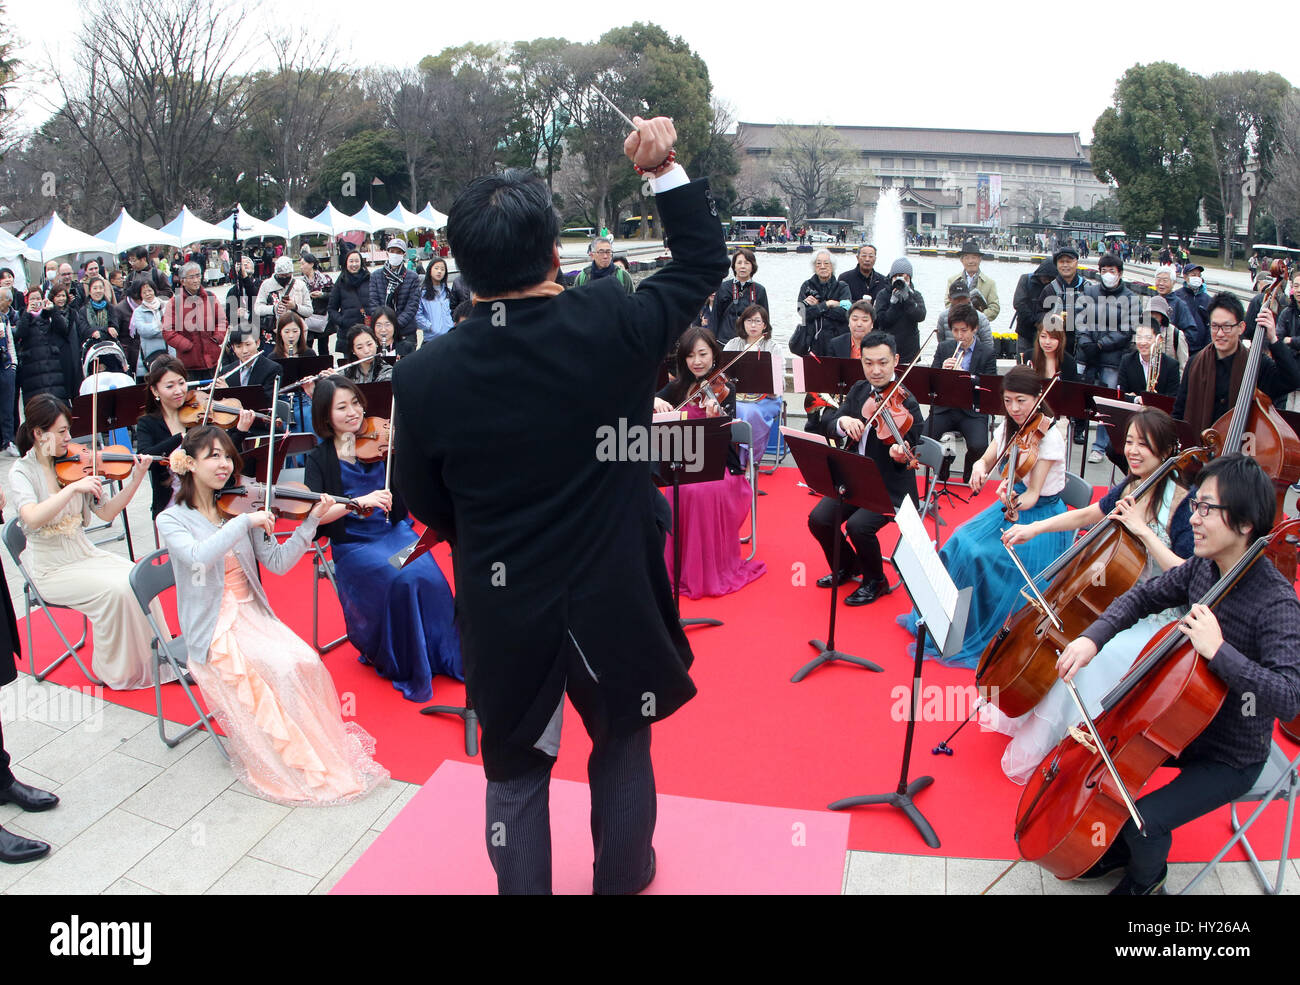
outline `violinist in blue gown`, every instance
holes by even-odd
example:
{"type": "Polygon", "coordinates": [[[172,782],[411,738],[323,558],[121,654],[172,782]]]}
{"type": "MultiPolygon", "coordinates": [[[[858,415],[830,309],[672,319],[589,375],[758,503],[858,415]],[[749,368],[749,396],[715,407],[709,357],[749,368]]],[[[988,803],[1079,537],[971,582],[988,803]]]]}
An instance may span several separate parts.
{"type": "Polygon", "coordinates": [[[319,534],[329,536],[348,637],[360,653],[360,661],[371,665],[410,701],[428,701],[432,695],[432,676],[440,673],[463,681],[459,635],[454,622],[454,600],[447,582],[431,555],[425,555],[400,570],[389,559],[418,539],[401,498],[385,488],[386,461],[364,462],[356,457],[356,437],[366,419],[365,398],[355,384],[338,375],[316,384],[312,402],[312,424],[321,443],[306,456],[306,483],[312,490],[351,499],[376,510],[369,517],[359,517],[340,504],[323,516],[319,534]]]}

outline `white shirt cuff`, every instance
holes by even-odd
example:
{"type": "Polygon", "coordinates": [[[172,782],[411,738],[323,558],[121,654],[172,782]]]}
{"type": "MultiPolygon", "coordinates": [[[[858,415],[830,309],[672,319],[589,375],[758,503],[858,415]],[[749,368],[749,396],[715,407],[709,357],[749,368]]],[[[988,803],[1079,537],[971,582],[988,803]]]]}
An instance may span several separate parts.
{"type": "Polygon", "coordinates": [[[689,179],[683,167],[675,163],[670,169],[662,174],[652,179],[652,191],[657,195],[672,189],[689,183],[689,179]]]}

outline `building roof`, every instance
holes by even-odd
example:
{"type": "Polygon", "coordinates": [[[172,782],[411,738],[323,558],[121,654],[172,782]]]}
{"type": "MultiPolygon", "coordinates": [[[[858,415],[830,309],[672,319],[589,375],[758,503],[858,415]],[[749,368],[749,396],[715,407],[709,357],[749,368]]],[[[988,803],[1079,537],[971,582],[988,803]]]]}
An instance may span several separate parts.
{"type": "MultiPolygon", "coordinates": [[[[988,158],[1025,158],[1087,164],[1089,160],[1078,132],[1059,133],[859,126],[840,126],[832,128],[851,150],[880,154],[953,155],[988,158]]],[[[742,146],[751,149],[772,147],[777,141],[776,132],[780,125],[739,122],[736,132],[742,146]]]]}

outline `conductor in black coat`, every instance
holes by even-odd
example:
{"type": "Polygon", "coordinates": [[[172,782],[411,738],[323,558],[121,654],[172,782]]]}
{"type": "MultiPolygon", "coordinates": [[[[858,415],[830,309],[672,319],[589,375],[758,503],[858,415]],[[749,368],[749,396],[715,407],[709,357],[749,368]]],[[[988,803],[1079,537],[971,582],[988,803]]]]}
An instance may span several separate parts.
{"type": "MultiPolygon", "coordinates": [[[[4,746],[2,723],[0,721],[0,805],[15,804],[25,811],[43,811],[54,807],[59,801],[57,796],[17,781],[10,769],[10,757],[4,746]]],[[[0,566],[0,686],[13,682],[17,675],[15,659],[21,656],[16,618],[2,566],[0,566]]],[[[43,856],[51,850],[48,844],[21,836],[0,827],[0,862],[12,863],[29,861],[43,856]]],[[[0,509],[4,508],[4,495],[0,491],[0,509]]]]}
{"type": "MultiPolygon", "coordinates": [[[[955,304],[949,313],[949,327],[954,337],[940,344],[932,362],[932,368],[955,369],[978,375],[997,375],[996,356],[992,346],[977,339],[978,314],[969,303],[955,304]],[[956,359],[956,349],[960,343],[963,355],[956,359]]],[[[963,481],[969,481],[972,466],[987,450],[989,438],[988,416],[968,407],[938,407],[933,409],[927,424],[926,434],[936,439],[946,432],[961,432],[966,443],[966,452],[963,468],[963,481]]],[[[945,457],[939,471],[938,481],[947,481],[952,459],[945,457]]]]}
{"type": "Polygon", "coordinates": [[[625,152],[653,178],[671,262],[629,294],[611,277],[562,294],[554,282],[559,226],[545,181],[513,170],[473,181],[451,207],[447,239],[478,302],[468,320],[398,362],[392,381],[397,404],[395,483],[413,515],[451,543],[467,690],[481,721],[483,762],[488,781],[485,835],[501,892],[546,893],[552,887],[547,796],[566,690],[594,742],[589,768],[597,893],[637,893],[653,878],[654,785],[647,726],[671,714],[696,693],[687,671],[693,658],[674,607],[649,488],[651,462],[636,460],[638,441],[617,438],[649,427],[656,370],[670,345],[696,314],[728,268],[722,229],[706,181],[688,182],[682,168],[668,161],[677,134],[667,118],[655,118],[627,138],[625,152]],[[504,379],[510,380],[510,400],[500,400],[504,379]]]}
{"type": "MultiPolygon", "coordinates": [[[[902,449],[882,442],[874,428],[864,432],[864,402],[893,381],[899,359],[893,335],[873,330],[861,343],[861,358],[866,379],[855,384],[849,391],[837,412],[829,412],[822,418],[826,435],[830,440],[845,439],[849,448],[869,457],[876,463],[894,506],[899,506],[905,497],[914,496],[916,487],[915,473],[904,464],[906,457],[902,449]]],[[[840,537],[841,581],[862,574],[862,585],[844,600],[847,605],[865,605],[888,592],[877,533],[892,519],[867,509],[846,505],[844,515],[848,541],[835,525],[836,500],[825,496],[812,511],[808,520],[809,529],[822,547],[829,565],[833,562],[835,538],[840,537]]],[[[909,394],[904,404],[913,417],[913,425],[906,436],[909,445],[916,445],[923,432],[923,419],[917,401],[909,394]]],[[[818,587],[832,587],[832,574],[818,580],[818,587]]]]}

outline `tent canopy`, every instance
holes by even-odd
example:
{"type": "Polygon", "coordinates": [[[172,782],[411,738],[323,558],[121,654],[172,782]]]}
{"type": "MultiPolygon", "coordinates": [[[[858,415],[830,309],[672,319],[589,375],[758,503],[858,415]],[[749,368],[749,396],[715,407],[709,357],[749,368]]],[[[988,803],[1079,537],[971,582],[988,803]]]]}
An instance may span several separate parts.
{"type": "Polygon", "coordinates": [[[270,220],[268,224],[281,230],[281,234],[291,238],[307,235],[333,235],[330,227],[307,217],[293,210],[286,201],[280,212],[270,220]]]}
{"type": "Polygon", "coordinates": [[[181,245],[207,241],[226,241],[231,238],[230,232],[218,225],[206,222],[189,210],[187,206],[183,206],[177,216],[160,230],[175,237],[181,245]]]}
{"type": "Polygon", "coordinates": [[[366,223],[370,230],[375,233],[388,229],[397,229],[405,231],[404,226],[391,220],[389,216],[382,215],[373,210],[368,202],[353,218],[359,221],[366,223]]]}
{"type": "Polygon", "coordinates": [[[343,233],[352,231],[373,232],[372,228],[362,220],[354,216],[350,216],[335,208],[330,201],[326,206],[313,220],[329,229],[331,234],[337,236],[343,233]]]}
{"type": "Polygon", "coordinates": [[[136,246],[161,245],[179,247],[180,243],[175,237],[143,224],[132,217],[124,207],[117,218],[107,227],[99,233],[98,237],[112,244],[115,252],[121,252],[136,246]]]}
{"type": "Polygon", "coordinates": [[[392,225],[406,231],[429,226],[429,221],[407,209],[401,202],[385,217],[392,225]]]}
{"type": "Polygon", "coordinates": [[[442,213],[432,206],[431,202],[426,202],[426,206],[417,214],[429,223],[430,228],[437,229],[443,228],[447,225],[449,218],[446,214],[442,213]]]}
{"type": "Polygon", "coordinates": [[[40,255],[38,251],[30,247],[20,239],[0,228],[0,256],[5,258],[20,257],[32,261],[40,261],[40,255]]]}
{"type": "Polygon", "coordinates": [[[47,223],[25,241],[26,248],[39,252],[39,259],[43,261],[84,252],[117,253],[112,243],[72,228],[62,221],[55,211],[47,223]]]}
{"type": "MultiPolygon", "coordinates": [[[[246,211],[240,203],[236,208],[240,239],[244,240],[260,238],[284,238],[284,231],[266,221],[258,219],[246,211]]],[[[231,217],[228,212],[224,219],[214,224],[223,231],[225,240],[232,239],[231,217]]]]}

